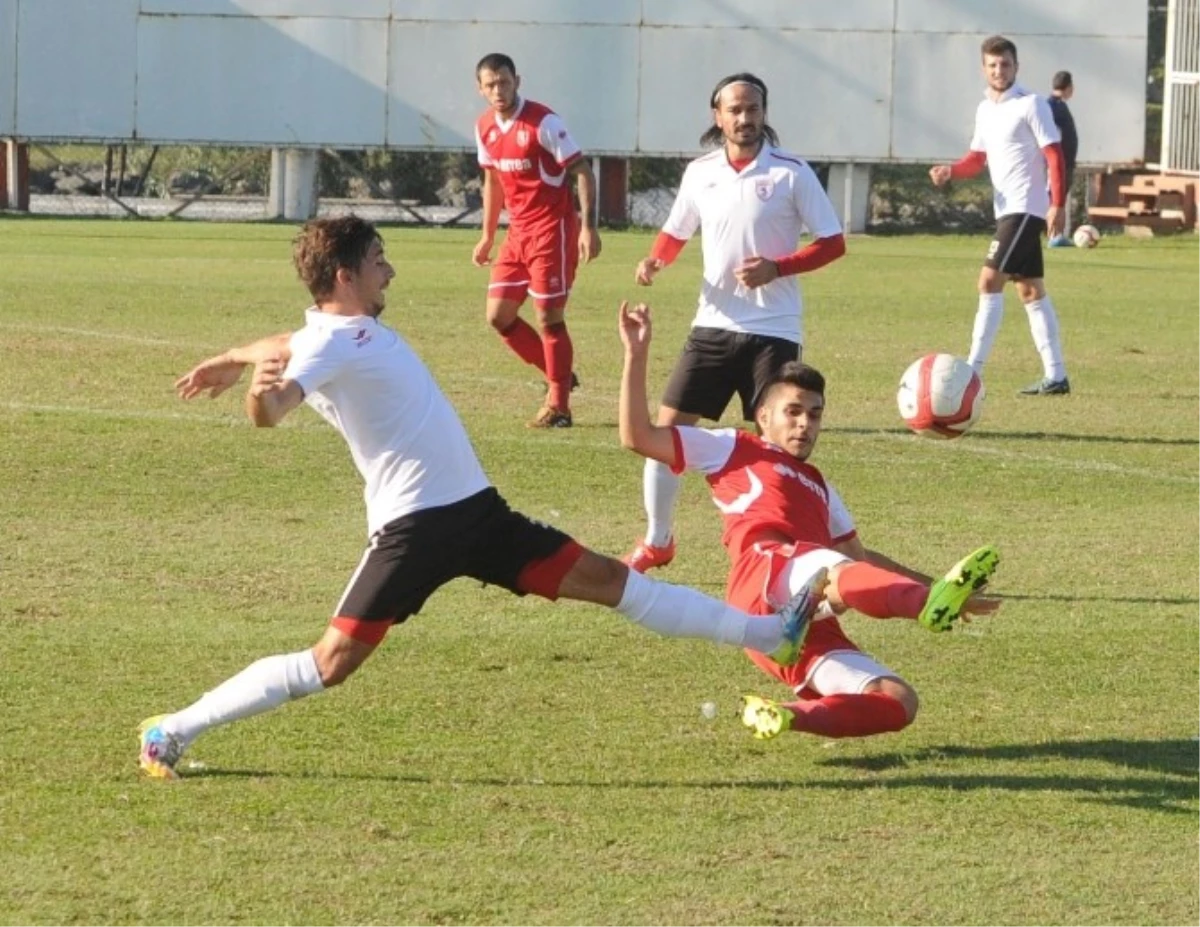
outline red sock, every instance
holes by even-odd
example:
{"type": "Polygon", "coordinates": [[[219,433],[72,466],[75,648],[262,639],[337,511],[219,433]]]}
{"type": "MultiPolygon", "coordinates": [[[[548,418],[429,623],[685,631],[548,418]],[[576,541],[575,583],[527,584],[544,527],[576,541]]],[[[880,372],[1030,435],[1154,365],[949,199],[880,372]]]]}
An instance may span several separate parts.
{"type": "Polygon", "coordinates": [[[565,323],[561,322],[544,326],[542,340],[544,349],[546,377],[549,383],[548,405],[560,411],[569,411],[571,378],[573,359],[573,345],[565,323]]]}
{"type": "Polygon", "coordinates": [[[843,566],[837,577],[837,590],[842,600],[850,607],[870,617],[879,618],[901,617],[914,619],[918,617],[928,598],[929,588],[924,584],[865,562],[859,561],[843,566]]]}
{"type": "Polygon", "coordinates": [[[537,367],[545,374],[545,354],[542,342],[534,328],[518,316],[509,326],[498,333],[508,347],[522,360],[526,363],[537,367]]]}
{"type": "Polygon", "coordinates": [[[789,703],[785,706],[794,712],[791,730],[815,734],[830,738],[859,737],[900,730],[907,726],[908,720],[904,705],[898,700],[879,691],[860,694],[837,694],[823,697],[817,700],[789,703]]]}

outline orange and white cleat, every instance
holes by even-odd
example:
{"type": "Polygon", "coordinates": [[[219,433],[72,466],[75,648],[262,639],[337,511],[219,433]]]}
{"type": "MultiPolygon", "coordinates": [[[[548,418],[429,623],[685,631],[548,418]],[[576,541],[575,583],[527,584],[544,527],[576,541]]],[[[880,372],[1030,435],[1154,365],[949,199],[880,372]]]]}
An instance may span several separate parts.
{"type": "Polygon", "coordinates": [[[663,546],[652,545],[644,541],[638,543],[634,550],[622,559],[635,572],[644,573],[650,569],[666,566],[674,559],[676,552],[676,542],[672,536],[663,546]]]}

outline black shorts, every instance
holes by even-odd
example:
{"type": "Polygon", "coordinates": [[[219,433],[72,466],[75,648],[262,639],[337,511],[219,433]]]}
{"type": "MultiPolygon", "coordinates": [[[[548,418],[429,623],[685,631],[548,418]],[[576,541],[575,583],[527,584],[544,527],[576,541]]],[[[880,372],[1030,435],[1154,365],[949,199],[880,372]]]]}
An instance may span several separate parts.
{"type": "Polygon", "coordinates": [[[1044,275],[1043,256],[1041,238],[1046,228],[1045,220],[1029,214],[1011,214],[1003,217],[998,221],[996,234],[989,245],[985,265],[995,270],[1016,278],[1029,279],[1041,279],[1044,275]]]}
{"type": "Polygon", "coordinates": [[[785,363],[801,359],[801,346],[789,340],[709,328],[692,328],[660,401],[663,406],[719,422],[735,392],[742,399],[743,419],[751,422],[762,389],[785,363]]]}
{"type": "Polygon", "coordinates": [[[391,521],[373,536],[334,613],[334,617],[400,622],[417,613],[433,591],[456,577],[469,577],[524,595],[526,591],[518,588],[518,577],[527,566],[551,557],[575,542],[563,532],[513,511],[493,487],[455,503],[420,511],[391,521]]]}

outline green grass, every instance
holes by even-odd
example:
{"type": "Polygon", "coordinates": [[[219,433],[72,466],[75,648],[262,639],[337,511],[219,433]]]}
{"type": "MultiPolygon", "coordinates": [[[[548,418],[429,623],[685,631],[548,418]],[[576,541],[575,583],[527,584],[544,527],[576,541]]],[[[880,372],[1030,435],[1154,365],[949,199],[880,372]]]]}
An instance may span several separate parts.
{"type": "MultiPolygon", "coordinates": [[[[1010,600],[997,618],[939,637],[908,623],[846,619],[850,635],[916,686],[924,700],[918,722],[899,735],[839,742],[796,736],[763,745],[746,737],[731,712],[741,691],[784,694],[735,650],[652,638],[598,607],[520,599],[461,580],[443,589],[346,687],[205,735],[188,756],[205,766],[174,785],[137,779],[134,728],[145,715],[182,706],[261,655],[303,648],[318,636],[365,543],[360,486],[340,439],[306,410],[274,432],[249,428],[236,396],[182,405],[170,384],[202,355],[298,323],[305,298],[290,269],[286,226],[0,220],[0,782],[0,921],[7,923],[730,923],[1193,924],[1197,922],[1198,335],[1195,237],[1141,243],[1107,237],[1096,251],[1047,251],[1049,287],[1060,311],[1074,394],[1049,400],[1014,396],[1041,369],[1014,296],[989,369],[986,417],[968,438],[944,444],[905,434],[892,399],[900,372],[922,352],[967,350],[983,237],[851,239],[849,256],[805,280],[809,359],[829,376],[829,412],[817,460],[851,506],[866,544],[932,572],[984,541],[995,541],[1005,556],[995,587],[1010,600]],[[699,710],[710,698],[723,707],[712,723],[699,710]]],[[[504,350],[482,319],[483,272],[469,266],[473,232],[386,229],[397,272],[386,317],[418,347],[460,410],[488,471],[514,505],[616,555],[641,531],[640,461],[618,448],[614,415],[620,360],[614,306],[621,297],[651,296],[658,316],[652,388],[661,389],[691,317],[700,264],[697,243],[646,292],[632,287],[632,269],[650,234],[606,234],[602,259],[582,270],[569,315],[583,384],[571,432],[530,433],[522,426],[542,398],[539,383],[504,350]]],[[[725,568],[717,517],[698,478],[688,478],[679,510],[680,558],[663,576],[720,595],[725,568]]]]}

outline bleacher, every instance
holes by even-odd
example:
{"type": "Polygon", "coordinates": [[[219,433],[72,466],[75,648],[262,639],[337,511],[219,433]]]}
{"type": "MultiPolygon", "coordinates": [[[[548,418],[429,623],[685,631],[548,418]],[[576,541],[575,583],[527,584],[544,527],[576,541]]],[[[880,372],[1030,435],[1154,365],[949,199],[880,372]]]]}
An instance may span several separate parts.
{"type": "Polygon", "coordinates": [[[1191,175],[1115,173],[1094,176],[1088,210],[1089,221],[1099,226],[1121,226],[1129,233],[1147,235],[1179,232],[1196,228],[1198,179],[1191,175]]]}

